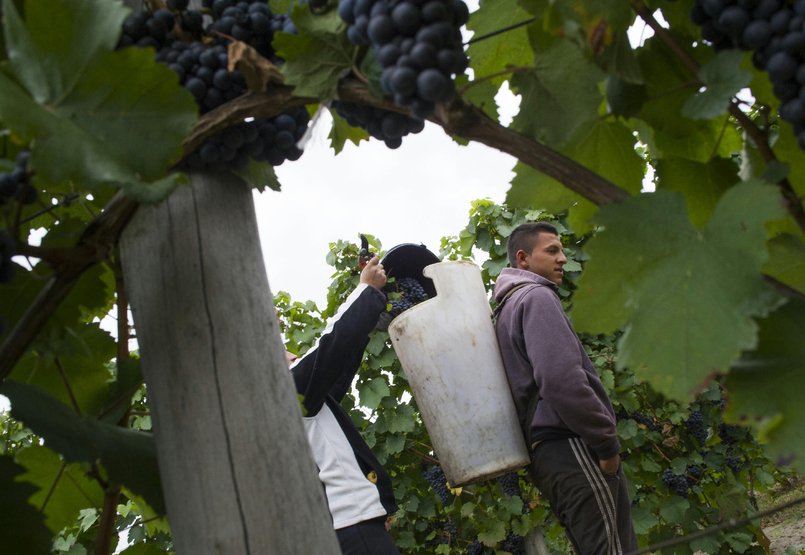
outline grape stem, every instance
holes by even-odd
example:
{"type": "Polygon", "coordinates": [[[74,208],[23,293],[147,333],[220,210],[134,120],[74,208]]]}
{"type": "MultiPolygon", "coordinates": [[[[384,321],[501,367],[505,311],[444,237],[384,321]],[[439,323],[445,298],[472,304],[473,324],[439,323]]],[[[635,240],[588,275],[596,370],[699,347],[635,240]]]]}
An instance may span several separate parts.
{"type": "Polygon", "coordinates": [[[496,77],[524,70],[534,69],[534,66],[528,65],[524,66],[519,66],[508,68],[505,70],[481,77],[469,82],[457,92],[461,96],[471,87],[482,82],[487,81],[496,77]]]}
{"type": "Polygon", "coordinates": [[[78,404],[62,363],[58,355],[55,359],[55,363],[57,367],[61,377],[64,383],[68,394],[72,404],[77,414],[81,417],[82,413],[78,404]]]}
{"type": "Polygon", "coordinates": [[[641,399],[650,410],[652,413],[656,421],[661,423],[662,419],[659,418],[651,404],[647,400],[640,392],[634,384],[632,387],[635,392],[641,399]]]}
{"type": "Polygon", "coordinates": [[[62,464],[46,496],[40,509],[40,512],[44,512],[45,509],[60,479],[66,468],[67,463],[65,460],[62,464]]]}
{"type": "MultiPolygon", "coordinates": [[[[698,76],[701,68],[695,60],[671,35],[668,31],[658,23],[642,0],[632,1],[632,6],[636,13],[652,28],[655,33],[677,57],[694,75],[698,76]]],[[[753,120],[741,110],[735,102],[730,101],[729,112],[747,132],[767,164],[777,159],[774,152],[768,143],[767,134],[755,124],[753,120]]],[[[782,194],[786,201],[787,209],[801,230],[805,233],[805,208],[787,178],[778,183],[782,194]]]]}
{"type": "Polygon", "coordinates": [[[692,534],[685,535],[681,537],[651,545],[643,548],[626,554],[627,555],[640,555],[685,543],[689,543],[700,538],[712,535],[726,529],[736,528],[748,522],[762,518],[781,511],[793,506],[805,502],[805,496],[780,505],[771,509],[738,519],[730,519],[726,522],[692,534]]]}

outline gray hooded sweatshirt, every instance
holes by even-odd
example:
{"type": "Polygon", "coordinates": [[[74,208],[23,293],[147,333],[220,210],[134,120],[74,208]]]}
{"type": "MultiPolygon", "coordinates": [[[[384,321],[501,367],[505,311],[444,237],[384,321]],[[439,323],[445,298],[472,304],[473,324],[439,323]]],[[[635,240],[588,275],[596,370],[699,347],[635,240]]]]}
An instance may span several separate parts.
{"type": "Polygon", "coordinates": [[[577,436],[603,460],[619,454],[620,446],[616,432],[616,419],[611,403],[596,371],[564,312],[554,283],[536,274],[523,270],[507,268],[502,270],[495,286],[495,299],[498,303],[514,287],[521,284],[530,284],[514,292],[506,302],[498,318],[496,332],[504,364],[520,421],[525,421],[530,398],[538,393],[540,398],[532,423],[532,442],[577,436]]]}

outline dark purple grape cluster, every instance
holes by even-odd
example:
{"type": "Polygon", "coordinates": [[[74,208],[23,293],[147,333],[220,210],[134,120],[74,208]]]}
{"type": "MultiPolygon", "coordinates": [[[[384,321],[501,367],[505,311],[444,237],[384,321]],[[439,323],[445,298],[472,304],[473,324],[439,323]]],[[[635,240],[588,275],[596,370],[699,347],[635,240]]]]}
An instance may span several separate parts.
{"type": "Polygon", "coordinates": [[[372,46],[376,57],[383,69],[381,84],[385,93],[393,96],[396,104],[409,107],[414,116],[425,119],[431,116],[436,105],[450,101],[456,92],[452,75],[463,73],[469,64],[463,49],[460,27],[468,22],[469,14],[467,6],[460,0],[340,0],[339,15],[349,26],[347,35],[352,44],[372,46]]]}
{"type": "Polygon", "coordinates": [[[466,555],[483,555],[485,551],[485,546],[481,542],[476,539],[473,543],[468,546],[466,550],[466,555]]]}
{"type": "Polygon", "coordinates": [[[661,428],[652,417],[646,415],[638,411],[631,413],[622,408],[621,408],[616,415],[617,421],[629,419],[635,420],[639,424],[643,424],[649,431],[659,431],[661,428]]]}
{"type": "Polygon", "coordinates": [[[505,496],[511,497],[520,496],[519,481],[519,477],[517,473],[511,473],[496,479],[496,480],[505,496]]]}
{"type": "Polygon", "coordinates": [[[507,552],[513,555],[526,555],[524,538],[515,534],[512,532],[501,544],[498,550],[507,552]]]}
{"type": "Polygon", "coordinates": [[[690,15],[692,21],[702,27],[702,38],[711,43],[716,51],[728,48],[737,48],[754,52],[752,59],[754,66],[768,73],[775,95],[782,103],[779,113],[782,119],[792,124],[800,147],[805,150],[805,0],[790,2],[783,0],[696,0],[690,15]]]}
{"type": "Polygon", "coordinates": [[[410,133],[416,134],[424,130],[424,120],[407,116],[394,112],[364,105],[360,105],[348,102],[333,101],[332,106],[341,117],[345,119],[350,126],[363,128],[373,137],[384,142],[388,148],[395,149],[401,145],[403,137],[410,133]]]}
{"type": "Polygon", "coordinates": [[[215,20],[205,28],[208,35],[214,36],[219,44],[225,44],[229,41],[228,37],[247,43],[265,58],[278,65],[282,63],[282,59],[277,57],[271,45],[274,33],[281,31],[291,34],[297,34],[297,29],[287,14],[274,13],[264,0],[203,0],[203,6],[211,10],[215,20]]]}
{"type": "Polygon", "coordinates": [[[701,477],[703,473],[702,467],[696,465],[686,467],[686,472],[685,476],[688,482],[688,485],[691,487],[697,484],[701,477]]]}
{"type": "Polygon", "coordinates": [[[743,462],[743,458],[734,456],[733,448],[728,448],[727,452],[725,457],[724,464],[734,472],[738,473],[742,470],[743,462]]]}
{"type": "Polygon", "coordinates": [[[29,173],[27,169],[27,164],[30,157],[30,151],[20,151],[16,159],[16,167],[10,172],[0,172],[0,203],[4,202],[8,199],[13,199],[24,205],[30,205],[37,201],[38,195],[36,188],[31,185],[29,173]]]}
{"type": "Polygon", "coordinates": [[[695,438],[699,445],[704,446],[706,443],[708,434],[705,428],[701,411],[697,409],[691,411],[690,416],[684,423],[685,428],[689,435],[695,438]]]}
{"type": "Polygon", "coordinates": [[[438,495],[443,505],[447,505],[450,500],[450,493],[446,482],[446,478],[440,465],[434,465],[428,470],[422,472],[422,476],[426,481],[435,491],[438,495]]]}
{"type": "Polygon", "coordinates": [[[202,114],[238,97],[246,91],[246,82],[239,70],[228,72],[228,55],[226,47],[221,44],[210,46],[198,41],[188,44],[176,39],[157,52],[156,61],[166,63],[179,77],[180,83],[194,96],[202,114]]]}
{"type": "Polygon", "coordinates": [[[311,117],[304,107],[297,107],[271,118],[251,121],[238,124],[213,137],[186,158],[185,162],[190,169],[210,169],[216,171],[226,171],[230,170],[241,171],[247,168],[251,159],[261,162],[267,162],[274,166],[279,166],[286,160],[296,161],[302,154],[302,150],[295,146],[306,130],[311,117]]]}
{"type": "Polygon", "coordinates": [[[391,315],[396,316],[407,310],[429,298],[422,286],[416,279],[410,278],[404,278],[397,281],[397,287],[401,297],[400,301],[393,300],[388,303],[391,304],[391,315]]]}
{"type": "Polygon", "coordinates": [[[690,486],[688,479],[685,475],[675,475],[672,470],[669,468],[664,471],[662,478],[662,482],[677,495],[687,498],[690,486]]]}

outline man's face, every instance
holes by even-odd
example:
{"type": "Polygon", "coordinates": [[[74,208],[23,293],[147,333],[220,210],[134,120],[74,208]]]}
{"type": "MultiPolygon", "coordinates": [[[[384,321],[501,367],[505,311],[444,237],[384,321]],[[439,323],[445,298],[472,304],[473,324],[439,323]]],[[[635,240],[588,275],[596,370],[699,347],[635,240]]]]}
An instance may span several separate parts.
{"type": "Polygon", "coordinates": [[[563,275],[563,266],[567,263],[567,259],[563,252],[563,248],[559,237],[550,233],[541,232],[531,253],[526,253],[522,250],[518,252],[518,264],[519,268],[539,275],[559,285],[561,284],[563,275]]]}

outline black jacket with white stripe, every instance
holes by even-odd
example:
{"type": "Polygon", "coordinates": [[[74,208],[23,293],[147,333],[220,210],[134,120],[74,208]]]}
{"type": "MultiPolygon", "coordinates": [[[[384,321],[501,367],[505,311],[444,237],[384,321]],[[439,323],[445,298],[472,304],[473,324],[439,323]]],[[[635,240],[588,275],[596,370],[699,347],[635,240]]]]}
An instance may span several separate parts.
{"type": "Polygon", "coordinates": [[[397,512],[391,480],[364,440],[346,412],[340,407],[340,402],[349,390],[361,363],[368,338],[386,304],[385,294],[372,287],[362,283],[347,299],[333,318],[328,321],[326,329],[316,343],[307,353],[292,364],[291,369],[298,393],[304,396],[303,404],[307,412],[304,421],[307,434],[319,471],[319,477],[324,485],[335,529],[339,529],[367,520],[397,512]]]}

